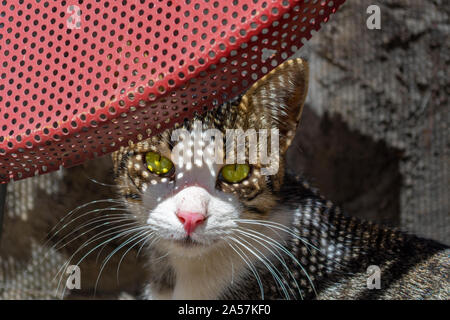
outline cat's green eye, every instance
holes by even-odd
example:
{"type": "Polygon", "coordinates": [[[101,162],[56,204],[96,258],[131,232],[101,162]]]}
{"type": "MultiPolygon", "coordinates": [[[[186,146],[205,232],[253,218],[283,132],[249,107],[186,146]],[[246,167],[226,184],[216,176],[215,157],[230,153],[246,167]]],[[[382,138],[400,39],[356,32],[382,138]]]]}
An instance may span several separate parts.
{"type": "Polygon", "coordinates": [[[247,164],[230,164],[222,167],[220,174],[223,180],[229,183],[238,183],[242,181],[247,178],[250,172],[250,166],[247,164]]]}
{"type": "Polygon", "coordinates": [[[151,151],[146,153],[145,157],[146,165],[149,171],[153,173],[161,176],[168,175],[173,171],[174,167],[173,162],[167,158],[157,153],[151,151]]]}

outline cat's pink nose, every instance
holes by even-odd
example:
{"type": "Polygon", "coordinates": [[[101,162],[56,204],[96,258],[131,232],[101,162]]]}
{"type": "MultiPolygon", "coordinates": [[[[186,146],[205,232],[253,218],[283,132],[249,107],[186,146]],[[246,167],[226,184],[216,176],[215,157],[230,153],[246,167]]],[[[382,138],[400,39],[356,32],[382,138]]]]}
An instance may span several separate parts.
{"type": "Polygon", "coordinates": [[[190,235],[197,227],[199,225],[205,220],[205,216],[203,214],[194,212],[190,212],[178,211],[177,214],[178,219],[181,221],[187,234],[190,235]]]}

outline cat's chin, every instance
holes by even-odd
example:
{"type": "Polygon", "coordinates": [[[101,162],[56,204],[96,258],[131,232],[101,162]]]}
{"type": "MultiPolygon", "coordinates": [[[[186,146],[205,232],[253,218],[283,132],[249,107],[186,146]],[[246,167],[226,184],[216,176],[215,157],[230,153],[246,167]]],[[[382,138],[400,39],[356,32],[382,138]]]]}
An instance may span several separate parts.
{"type": "Polygon", "coordinates": [[[199,246],[203,246],[203,244],[189,237],[187,237],[182,239],[176,240],[172,240],[175,245],[180,246],[187,249],[190,248],[194,248],[199,246]]]}
{"type": "Polygon", "coordinates": [[[200,256],[210,251],[212,247],[215,247],[215,244],[207,244],[200,242],[188,237],[180,239],[172,239],[166,241],[165,245],[169,253],[178,256],[189,257],[193,257],[200,256]]]}

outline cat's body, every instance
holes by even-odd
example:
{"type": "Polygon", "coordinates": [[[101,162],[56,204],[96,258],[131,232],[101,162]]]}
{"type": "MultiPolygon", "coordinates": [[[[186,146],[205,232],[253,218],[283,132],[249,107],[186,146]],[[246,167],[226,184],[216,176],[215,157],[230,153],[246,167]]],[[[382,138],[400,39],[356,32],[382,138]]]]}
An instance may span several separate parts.
{"type": "MultiPolygon", "coordinates": [[[[148,237],[150,241],[146,249],[150,278],[142,297],[148,299],[346,299],[388,298],[393,299],[449,299],[449,249],[437,243],[345,216],[340,210],[321,197],[303,181],[286,173],[284,166],[284,155],[295,133],[306,94],[308,70],[303,60],[288,61],[256,83],[243,97],[238,105],[225,105],[193,120],[203,121],[196,127],[195,122],[185,122],[181,126],[190,136],[205,139],[204,131],[213,128],[222,131],[229,129],[279,129],[279,153],[271,153],[272,159],[279,160],[277,173],[264,176],[261,158],[254,164],[223,165],[203,159],[188,166],[181,161],[170,138],[170,129],[156,137],[133,144],[116,152],[113,157],[119,190],[133,216],[140,226],[136,238],[148,237]],[[381,288],[373,288],[373,277],[379,277],[381,288]],[[367,273],[369,269],[381,271],[374,275],[367,273]]],[[[248,157],[250,148],[247,143],[245,150],[248,157]]]]}

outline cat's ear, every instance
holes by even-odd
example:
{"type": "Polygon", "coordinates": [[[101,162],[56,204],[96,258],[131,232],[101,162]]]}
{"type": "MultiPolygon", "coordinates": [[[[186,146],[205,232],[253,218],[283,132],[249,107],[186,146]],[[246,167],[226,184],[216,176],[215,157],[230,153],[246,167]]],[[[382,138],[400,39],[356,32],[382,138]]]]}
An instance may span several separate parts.
{"type": "Polygon", "coordinates": [[[259,129],[264,128],[278,128],[280,135],[280,150],[283,154],[289,146],[293,139],[298,125],[307,93],[309,71],[307,62],[302,59],[296,58],[285,62],[276,68],[259,80],[246,92],[241,101],[241,107],[247,112],[247,127],[251,127],[259,129]]]}

